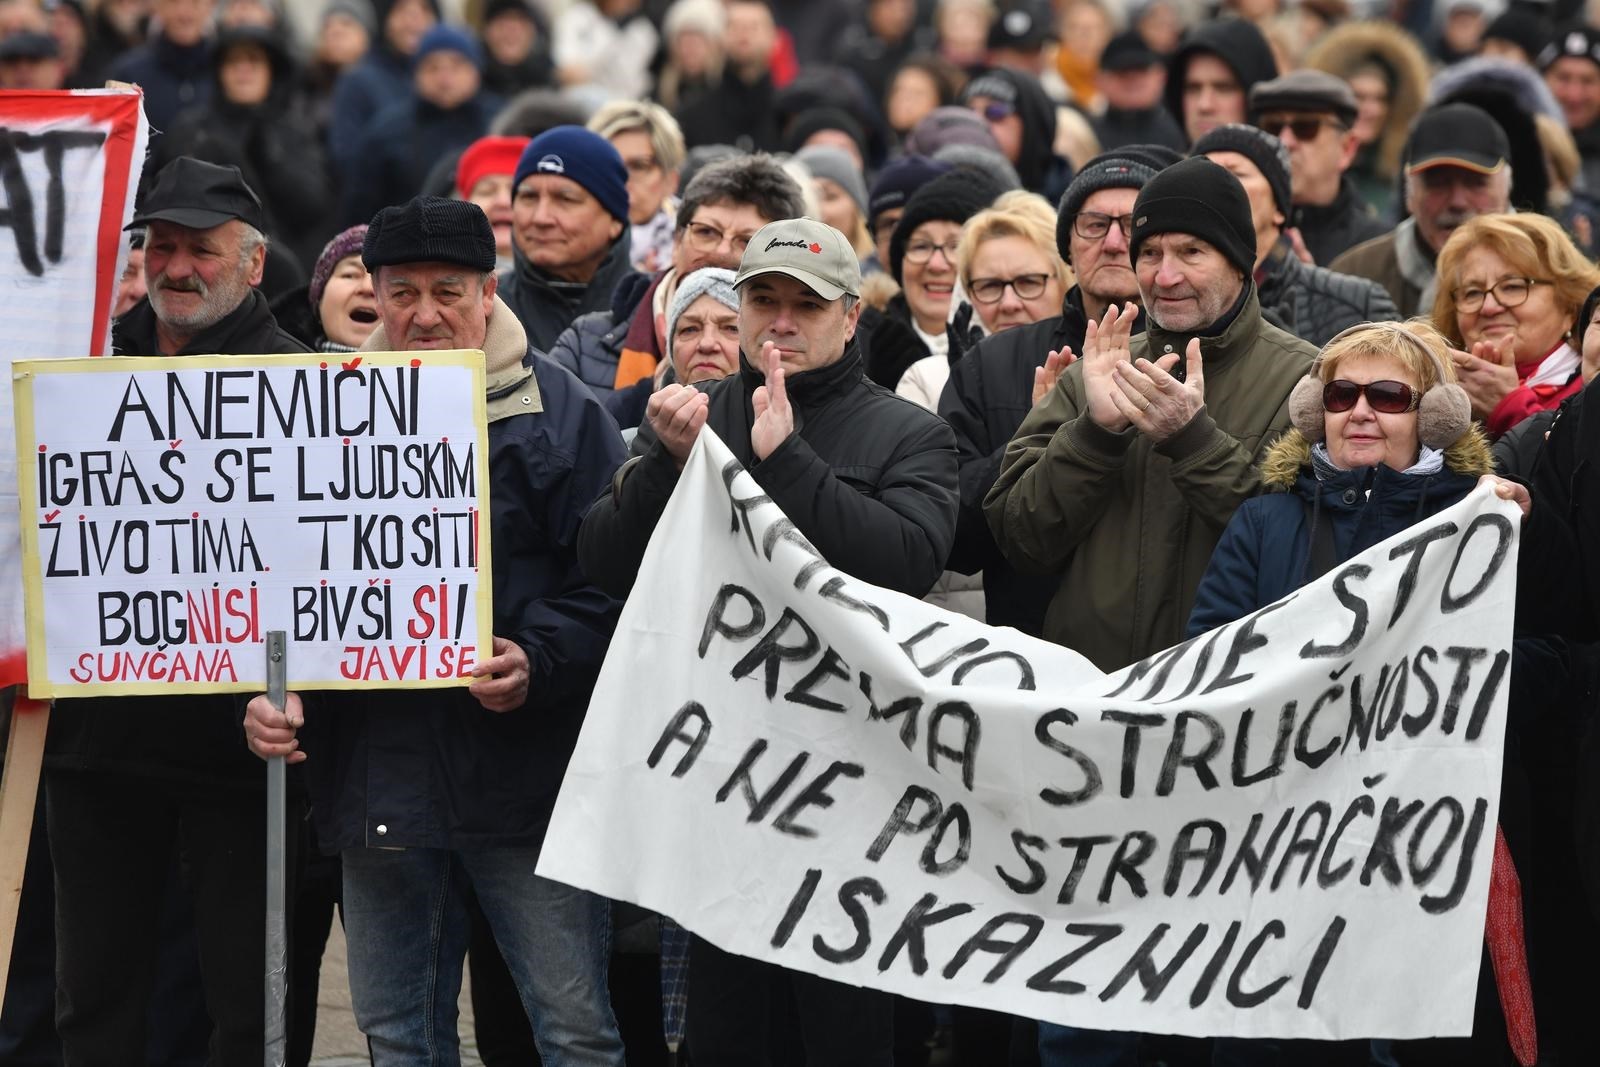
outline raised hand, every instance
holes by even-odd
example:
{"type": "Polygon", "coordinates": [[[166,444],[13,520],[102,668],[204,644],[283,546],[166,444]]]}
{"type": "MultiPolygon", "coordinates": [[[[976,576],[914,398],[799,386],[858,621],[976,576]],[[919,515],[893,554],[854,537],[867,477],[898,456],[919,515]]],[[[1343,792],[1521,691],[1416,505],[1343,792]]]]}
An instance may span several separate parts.
{"type": "Polygon", "coordinates": [[[1451,357],[1456,369],[1458,380],[1469,396],[1474,416],[1486,420],[1504,398],[1521,384],[1515,367],[1515,335],[1506,335],[1500,342],[1480,341],[1475,343],[1470,352],[1452,349],[1451,357]]]}
{"type": "Polygon", "coordinates": [[[1054,388],[1061,374],[1078,358],[1068,346],[1048,352],[1046,362],[1035,370],[1031,402],[1036,407],[1054,388]]]}
{"type": "Polygon", "coordinates": [[[770,341],[763,344],[762,355],[766,384],[756,388],[752,395],[752,405],[755,417],[751,429],[751,443],[753,451],[759,460],[764,460],[792,434],[795,428],[793,412],[788,400],[785,379],[786,371],[782,368],[780,352],[777,346],[770,341]]]}
{"type": "Polygon", "coordinates": [[[1119,392],[1114,375],[1115,366],[1130,359],[1129,346],[1133,325],[1138,313],[1138,307],[1130,302],[1119,311],[1116,305],[1110,305],[1099,324],[1092,319],[1088,322],[1081,357],[1084,363],[1084,379],[1089,415],[1096,424],[1112,432],[1121,432],[1132,424],[1114,398],[1119,392]]]}
{"type": "Polygon", "coordinates": [[[1186,351],[1185,381],[1180,382],[1169,373],[1178,360],[1177,354],[1169,354],[1154,362],[1143,358],[1134,363],[1124,360],[1116,365],[1113,372],[1116,389],[1113,399],[1119,411],[1137,429],[1157,442],[1168,439],[1186,426],[1204,404],[1203,363],[1199,338],[1191,338],[1186,351]]]}
{"type": "Polygon", "coordinates": [[[660,440],[681,470],[686,462],[701,428],[705,425],[709,411],[709,401],[707,396],[694,388],[677,384],[669,384],[651,395],[647,403],[646,418],[656,436],[660,440]]]}

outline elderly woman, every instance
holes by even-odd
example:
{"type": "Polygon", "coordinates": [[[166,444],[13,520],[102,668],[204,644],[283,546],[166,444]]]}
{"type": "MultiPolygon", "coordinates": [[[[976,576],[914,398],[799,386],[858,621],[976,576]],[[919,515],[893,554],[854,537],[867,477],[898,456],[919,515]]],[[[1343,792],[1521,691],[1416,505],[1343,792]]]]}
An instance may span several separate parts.
{"type": "Polygon", "coordinates": [[[315,262],[309,284],[304,288],[289,291],[273,302],[272,309],[277,320],[284,329],[315,350],[336,353],[354,352],[363,344],[379,324],[377,306],[371,278],[362,261],[362,251],[367,225],[357,225],[344,230],[329,241],[315,262]]]}
{"type": "Polygon", "coordinates": [[[1600,282],[1600,269],[1584,257],[1557,223],[1539,214],[1497,214],[1476,217],[1457,229],[1439,252],[1433,322],[1456,348],[1451,355],[1475,416],[1484,421],[1490,434],[1497,437],[1533,413],[1553,408],[1582,387],[1580,351],[1571,342],[1574,317],[1590,291],[1600,282]]]}
{"type": "Polygon", "coordinates": [[[680,169],[686,156],[685,138],[673,114],[657,103],[622,99],[605,104],[589,119],[588,128],[611,142],[621,156],[628,173],[631,261],[637,270],[653,274],[671,265],[680,169]]]}
{"type": "Polygon", "coordinates": [[[965,293],[987,335],[1059,314],[1065,293],[1071,287],[1072,277],[1056,246],[1056,213],[1044,198],[1034,193],[1016,191],[1001,196],[992,208],[975,215],[964,228],[957,252],[957,271],[965,293]]]}

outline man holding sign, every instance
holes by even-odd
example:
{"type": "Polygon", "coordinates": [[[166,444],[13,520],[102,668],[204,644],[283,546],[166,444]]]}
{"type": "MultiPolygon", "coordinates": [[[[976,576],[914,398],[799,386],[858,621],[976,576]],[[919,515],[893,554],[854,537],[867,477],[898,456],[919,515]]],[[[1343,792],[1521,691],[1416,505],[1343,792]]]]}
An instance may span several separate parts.
{"type": "MultiPolygon", "coordinates": [[[[952,544],[957,503],[957,462],[952,432],[940,419],[866,381],[854,335],[859,313],[860,264],[839,231],[810,219],[768,223],[751,238],[734,282],[739,294],[740,369],[704,391],[671,384],[650,397],[645,418],[656,439],[641,457],[629,462],[584,520],[579,551],[585,569],[605,588],[622,597],[631,589],[647,544],[702,428],[709,425],[793,522],[794,531],[839,569],[865,581],[920,597],[936,582],[952,544]]],[[[698,937],[691,949],[689,1038],[696,1064],[707,1067],[765,1062],[767,993],[776,975],[797,1000],[809,1063],[887,1067],[893,1060],[892,1006],[888,996],[725,953],[698,937]]]]}
{"type": "Polygon", "coordinates": [[[601,492],[624,456],[618,428],[577,378],[531,348],[521,323],[496,293],[494,236],[484,212],[472,203],[421,196],[373,217],[362,256],[373,277],[381,323],[362,351],[482,349],[486,357],[494,629],[493,657],[477,665],[468,690],[349,691],[314,702],[309,721],[296,694],[282,714],[263,696],[249,702],[244,725],[252,751],[306,764],[320,843],[342,853],[351,992],[355,1014],[377,1065],[427,1063],[456,1044],[456,1006],[468,936],[469,890],[485,914],[529,1015],[544,1064],[621,1065],[624,1055],[606,992],[609,907],[604,899],[534,875],[546,825],[616,618],[617,605],[578,573],[575,545],[582,509],[601,492]]]}
{"type": "MultiPolygon", "coordinates": [[[[211,1060],[218,1063],[260,1062],[263,1054],[265,879],[264,773],[239,745],[235,704],[230,696],[108,697],[57,701],[46,748],[48,823],[55,863],[57,903],[57,1026],[70,1063],[120,1064],[144,1044],[152,967],[172,850],[176,844],[194,909],[207,1009],[212,1019],[211,1060]]],[[[119,355],[258,354],[303,352],[307,349],[280,330],[256,286],[265,256],[261,203],[237,171],[183,156],[162,169],[131,227],[147,227],[148,298],[117,321],[112,344],[119,355]]]]}

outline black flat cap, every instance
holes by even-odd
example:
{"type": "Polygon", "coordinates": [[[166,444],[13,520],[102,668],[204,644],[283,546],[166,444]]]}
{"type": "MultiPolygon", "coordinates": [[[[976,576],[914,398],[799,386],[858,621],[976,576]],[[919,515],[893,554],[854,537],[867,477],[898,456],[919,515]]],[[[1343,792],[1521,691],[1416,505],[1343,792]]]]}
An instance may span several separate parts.
{"type": "Polygon", "coordinates": [[[244,180],[238,167],[213,164],[182,155],[166,165],[157,175],[134,219],[126,228],[144,227],[153,221],[166,221],[194,229],[209,229],[237,218],[258,230],[265,230],[264,212],[260,199],[244,180]]]}
{"type": "Polygon", "coordinates": [[[403,205],[384,208],[372,218],[364,241],[362,259],[369,272],[386,265],[432,262],[453,264],[484,272],[494,271],[496,264],[495,241],[492,229],[482,209],[472,202],[420,195],[403,205]]]}

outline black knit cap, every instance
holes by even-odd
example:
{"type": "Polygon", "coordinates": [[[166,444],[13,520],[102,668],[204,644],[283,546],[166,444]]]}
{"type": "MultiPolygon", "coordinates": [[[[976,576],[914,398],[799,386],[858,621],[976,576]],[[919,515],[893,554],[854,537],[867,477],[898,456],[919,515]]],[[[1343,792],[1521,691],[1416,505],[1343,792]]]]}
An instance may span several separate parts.
{"type": "Polygon", "coordinates": [[[1275,204],[1287,222],[1292,216],[1292,203],[1291,164],[1288,152],[1278,137],[1257,127],[1240,124],[1226,124],[1208,131],[1193,146],[1192,155],[1200,156],[1215,152],[1234,152],[1244,156],[1253,162],[1270,186],[1275,204]]]}
{"type": "Polygon", "coordinates": [[[891,236],[890,249],[891,274],[897,282],[901,281],[905,251],[911,235],[923,223],[942,220],[963,224],[975,214],[988,207],[1003,191],[978,173],[965,170],[955,170],[935,178],[924,185],[911,197],[891,236]]]}
{"type": "Polygon", "coordinates": [[[496,264],[495,241],[492,229],[482,209],[472,202],[429,196],[419,196],[403,205],[383,208],[371,219],[362,250],[362,261],[370,273],[385,265],[431,262],[452,264],[483,272],[494,271],[496,264]]]}
{"type": "Polygon", "coordinates": [[[1166,233],[1185,233],[1201,238],[1213,245],[1248,278],[1253,272],[1255,261],[1255,234],[1248,199],[1240,182],[1225,169],[1202,156],[1192,157],[1161,171],[1146,184],[1136,201],[1129,257],[1137,263],[1141,245],[1147,238],[1166,233]]]}
{"type": "Polygon", "coordinates": [[[1056,238],[1058,251],[1064,261],[1070,263],[1070,238],[1074,219],[1090,196],[1104,189],[1125,188],[1140,190],[1157,172],[1181,160],[1180,154],[1165,146],[1133,144],[1107,151],[1087,161],[1074,177],[1059,205],[1056,238]]]}
{"type": "Polygon", "coordinates": [[[1581,352],[1583,345],[1584,336],[1589,328],[1597,307],[1600,306],[1600,286],[1596,286],[1585,299],[1573,323],[1571,343],[1573,347],[1581,352]]]}

